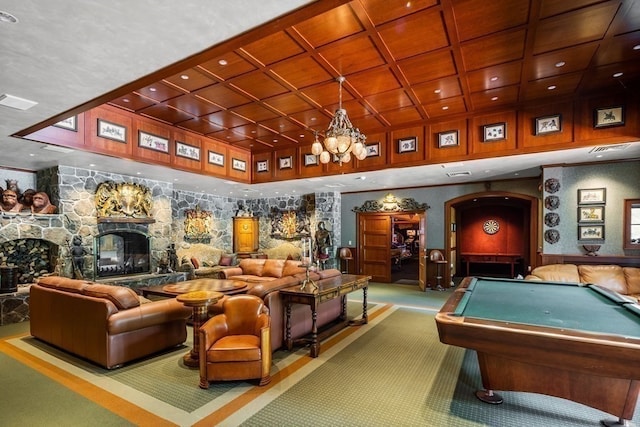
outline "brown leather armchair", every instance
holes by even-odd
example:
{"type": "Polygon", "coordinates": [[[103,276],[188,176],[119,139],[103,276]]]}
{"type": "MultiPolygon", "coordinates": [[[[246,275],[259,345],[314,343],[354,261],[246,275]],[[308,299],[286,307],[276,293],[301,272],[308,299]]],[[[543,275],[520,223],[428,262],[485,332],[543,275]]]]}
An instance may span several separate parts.
{"type": "Polygon", "coordinates": [[[199,330],[200,338],[199,343],[200,347],[199,352],[200,387],[207,390],[210,381],[218,381],[260,379],[259,385],[267,385],[270,381],[271,356],[270,321],[269,312],[262,299],[253,295],[237,295],[228,297],[224,302],[222,307],[223,313],[210,318],[199,330]]]}

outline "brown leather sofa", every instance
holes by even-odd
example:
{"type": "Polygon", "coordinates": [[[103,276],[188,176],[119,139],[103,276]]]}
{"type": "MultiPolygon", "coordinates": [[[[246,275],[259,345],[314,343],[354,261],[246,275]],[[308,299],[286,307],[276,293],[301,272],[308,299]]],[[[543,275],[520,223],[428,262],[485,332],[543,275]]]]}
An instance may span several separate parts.
{"type": "MultiPolygon", "coordinates": [[[[279,289],[300,285],[306,276],[306,270],[301,266],[301,261],[295,260],[271,259],[242,259],[238,266],[224,270],[220,274],[220,278],[245,281],[249,283],[247,294],[256,295],[263,299],[270,312],[271,318],[271,348],[273,352],[284,345],[284,334],[285,308],[280,297],[279,289]]],[[[301,338],[312,331],[311,307],[305,305],[293,304],[291,312],[291,333],[293,339],[301,338]]],[[[341,300],[337,298],[320,304],[317,311],[317,326],[321,327],[330,323],[339,318],[341,311],[341,300]]],[[[340,271],[336,269],[323,270],[310,272],[310,279],[317,281],[341,275],[340,271]]],[[[210,309],[210,314],[216,314],[221,312],[220,306],[224,299],[210,309]]]]}
{"type": "Polygon", "coordinates": [[[55,276],[42,277],[30,289],[30,331],[33,336],[47,343],[96,363],[108,369],[114,368],[125,363],[183,343],[187,337],[186,322],[192,311],[174,299],[170,299],[141,303],[138,295],[131,289],[124,287],[107,285],[55,276]]]}
{"type": "Polygon", "coordinates": [[[640,268],[630,267],[622,267],[618,265],[586,265],[564,264],[552,264],[548,265],[540,266],[532,270],[530,274],[525,277],[525,280],[532,280],[562,282],[596,284],[614,291],[621,294],[640,300],[640,268]]]}

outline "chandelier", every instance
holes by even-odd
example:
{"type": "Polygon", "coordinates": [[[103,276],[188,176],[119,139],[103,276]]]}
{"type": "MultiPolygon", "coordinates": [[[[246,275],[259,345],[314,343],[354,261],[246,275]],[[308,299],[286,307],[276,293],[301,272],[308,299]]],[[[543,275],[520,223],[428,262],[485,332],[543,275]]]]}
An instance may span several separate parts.
{"type": "Polygon", "coordinates": [[[361,133],[358,128],[353,127],[349,119],[346,111],[342,107],[342,85],[346,78],[340,75],[337,79],[339,83],[339,106],[325,133],[325,137],[322,145],[318,140],[316,132],[316,138],[311,148],[312,154],[320,156],[320,162],[324,164],[328,163],[331,159],[332,155],[336,157],[339,164],[346,163],[351,160],[351,152],[358,160],[362,160],[367,157],[365,142],[366,136],[361,133]]]}

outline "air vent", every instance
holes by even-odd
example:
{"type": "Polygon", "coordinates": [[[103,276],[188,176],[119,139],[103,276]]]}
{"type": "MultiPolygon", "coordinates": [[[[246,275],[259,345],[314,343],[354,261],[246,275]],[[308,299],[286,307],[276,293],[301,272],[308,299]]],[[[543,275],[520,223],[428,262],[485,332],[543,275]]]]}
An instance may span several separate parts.
{"type": "Polygon", "coordinates": [[[616,145],[612,145],[595,147],[591,150],[590,149],[589,153],[600,153],[610,151],[619,151],[624,150],[628,148],[630,144],[620,144],[616,145]]]}
{"type": "Polygon", "coordinates": [[[449,172],[446,174],[450,177],[469,176],[471,176],[472,175],[470,171],[460,171],[456,172],[449,172]]]}
{"type": "Polygon", "coordinates": [[[51,145],[46,145],[41,148],[44,150],[52,151],[61,153],[65,153],[65,154],[74,152],[74,150],[69,148],[59,146],[51,145]]]}
{"type": "Polygon", "coordinates": [[[326,187],[333,188],[338,188],[345,187],[345,185],[340,183],[335,183],[337,184],[326,184],[326,187]]]}
{"type": "Polygon", "coordinates": [[[246,193],[254,193],[258,192],[258,190],[247,188],[244,189],[239,191],[246,193]]]}

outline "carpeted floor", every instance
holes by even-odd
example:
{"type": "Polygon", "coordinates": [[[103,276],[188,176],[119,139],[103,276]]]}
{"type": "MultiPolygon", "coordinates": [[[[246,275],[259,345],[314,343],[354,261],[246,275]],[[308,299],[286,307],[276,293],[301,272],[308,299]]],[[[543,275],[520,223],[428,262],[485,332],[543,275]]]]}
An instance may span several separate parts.
{"type": "MultiPolygon", "coordinates": [[[[416,286],[372,283],[369,290],[370,324],[362,327],[349,328],[323,342],[321,357],[311,359],[306,348],[295,352],[277,351],[274,355],[273,382],[265,387],[255,387],[248,382],[216,383],[208,390],[199,390],[197,371],[185,367],[180,361],[188,346],[111,371],[105,370],[56,350],[27,336],[24,325],[0,329],[0,371],[4,390],[0,405],[0,426],[44,425],[86,426],[101,425],[344,426],[546,426],[551,424],[566,426],[597,426],[600,419],[612,417],[599,411],[566,400],[528,393],[503,392],[505,404],[494,406],[478,401],[472,393],[481,386],[475,353],[439,343],[433,315],[452,292],[420,291],[416,286]]],[[[348,307],[349,315],[360,314],[359,293],[352,293],[348,307]]]]}

